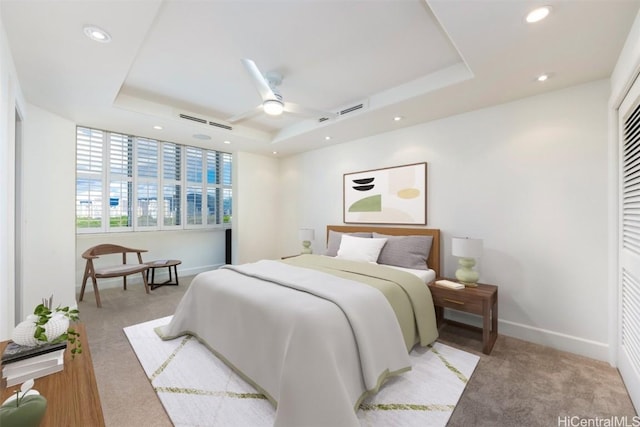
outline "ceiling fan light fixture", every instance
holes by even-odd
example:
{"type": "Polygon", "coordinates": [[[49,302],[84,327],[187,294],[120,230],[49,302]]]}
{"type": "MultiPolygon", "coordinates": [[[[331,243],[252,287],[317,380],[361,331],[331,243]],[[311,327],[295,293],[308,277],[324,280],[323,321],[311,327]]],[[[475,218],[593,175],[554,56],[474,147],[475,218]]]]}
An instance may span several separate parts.
{"type": "Polygon", "coordinates": [[[265,113],[271,115],[275,116],[280,115],[282,114],[284,110],[284,106],[282,102],[278,100],[266,100],[263,104],[263,109],[265,113]]]}

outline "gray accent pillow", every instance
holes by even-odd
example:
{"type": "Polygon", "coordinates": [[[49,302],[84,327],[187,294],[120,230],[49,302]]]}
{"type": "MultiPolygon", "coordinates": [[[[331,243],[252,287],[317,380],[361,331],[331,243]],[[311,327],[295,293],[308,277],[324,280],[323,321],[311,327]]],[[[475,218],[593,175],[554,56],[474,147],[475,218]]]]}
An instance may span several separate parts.
{"type": "Polygon", "coordinates": [[[336,257],[339,249],[343,234],[348,234],[355,237],[372,238],[372,232],[365,232],[343,233],[330,230],[329,235],[327,246],[325,253],[326,256],[336,257]]]}
{"type": "Polygon", "coordinates": [[[395,266],[414,269],[427,270],[428,268],[426,261],[429,255],[433,240],[432,236],[411,235],[409,236],[394,236],[381,234],[373,232],[373,238],[388,238],[387,242],[382,249],[377,262],[382,264],[395,266]]]}

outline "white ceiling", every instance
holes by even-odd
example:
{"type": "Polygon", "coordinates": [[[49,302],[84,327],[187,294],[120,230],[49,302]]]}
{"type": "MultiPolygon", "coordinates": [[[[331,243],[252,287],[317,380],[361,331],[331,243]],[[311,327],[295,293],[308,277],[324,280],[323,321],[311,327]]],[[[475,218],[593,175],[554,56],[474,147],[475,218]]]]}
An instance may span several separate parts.
{"type": "Polygon", "coordinates": [[[640,0],[551,1],[501,0],[346,0],[234,1],[144,0],[118,1],[0,0],[0,12],[25,98],[30,102],[83,125],[229,151],[240,150],[285,155],[354,139],[609,76],[640,5],[640,0]],[[241,63],[241,58],[252,58],[263,72],[278,71],[285,77],[280,88],[285,101],[334,112],[363,102],[364,108],[326,122],[287,114],[273,118],[263,114],[231,125],[225,119],[260,105],[260,96],[241,63]],[[536,24],[524,24],[525,13],[544,3],[554,7],[548,19],[536,24]],[[90,23],[110,32],[112,43],[102,44],[86,38],[82,28],[90,23]],[[180,112],[233,128],[230,130],[179,119],[180,112]],[[534,80],[543,71],[553,76],[543,84],[534,80]],[[193,138],[193,134],[209,135],[209,142],[193,138]],[[405,117],[401,122],[392,121],[398,115],[405,117]],[[152,129],[161,124],[163,131],[152,129]]]}

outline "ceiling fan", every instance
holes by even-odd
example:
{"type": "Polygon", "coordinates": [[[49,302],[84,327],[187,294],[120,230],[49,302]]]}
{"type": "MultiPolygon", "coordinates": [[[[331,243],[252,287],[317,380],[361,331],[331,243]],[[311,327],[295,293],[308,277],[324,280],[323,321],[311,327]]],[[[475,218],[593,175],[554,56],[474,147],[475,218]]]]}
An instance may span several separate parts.
{"type": "Polygon", "coordinates": [[[233,123],[252,117],[263,112],[269,115],[276,116],[281,115],[283,112],[306,117],[319,119],[324,118],[332,119],[337,117],[337,114],[305,107],[289,102],[285,102],[277,87],[282,83],[283,76],[276,72],[269,72],[263,75],[258,68],[254,61],[244,58],[242,62],[245,68],[253,80],[262,99],[262,103],[250,110],[227,119],[228,122],[233,123]]]}

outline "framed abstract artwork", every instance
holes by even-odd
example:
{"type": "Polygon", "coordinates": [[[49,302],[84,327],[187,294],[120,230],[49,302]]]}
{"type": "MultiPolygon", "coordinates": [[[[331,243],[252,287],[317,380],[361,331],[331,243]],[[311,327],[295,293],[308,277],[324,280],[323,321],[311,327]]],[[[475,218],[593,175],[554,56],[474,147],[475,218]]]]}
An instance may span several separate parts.
{"type": "Polygon", "coordinates": [[[426,225],[426,212],[427,162],[393,167],[343,174],[343,223],[366,223],[426,225]]]}

